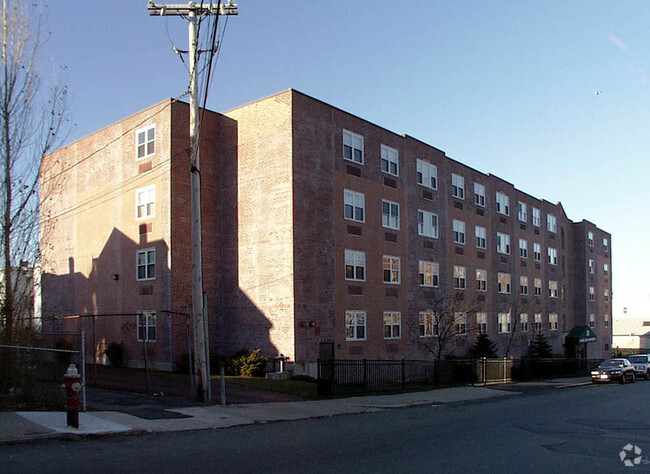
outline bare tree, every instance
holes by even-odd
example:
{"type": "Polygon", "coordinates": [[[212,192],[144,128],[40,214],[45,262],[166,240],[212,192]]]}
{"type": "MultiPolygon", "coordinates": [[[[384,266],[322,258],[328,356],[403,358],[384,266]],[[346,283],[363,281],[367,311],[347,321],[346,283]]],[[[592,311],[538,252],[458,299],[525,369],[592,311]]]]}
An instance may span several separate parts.
{"type": "Polygon", "coordinates": [[[504,357],[509,357],[512,350],[516,347],[517,339],[521,340],[522,330],[522,314],[527,314],[529,327],[533,327],[533,331],[534,333],[534,328],[529,319],[534,315],[531,313],[532,309],[531,300],[520,296],[514,296],[509,305],[507,312],[510,316],[511,326],[504,354],[504,357]],[[518,339],[517,335],[521,336],[518,339]]]}
{"type": "Polygon", "coordinates": [[[475,313],[481,309],[484,304],[477,299],[465,300],[465,293],[461,291],[450,293],[440,290],[431,293],[427,298],[428,307],[418,314],[419,319],[417,327],[418,331],[414,339],[419,349],[430,354],[438,361],[456,349],[458,340],[456,336],[466,334],[475,334],[475,313]]]}
{"type": "Polygon", "coordinates": [[[0,34],[2,41],[2,80],[0,84],[0,214],[0,229],[3,282],[0,331],[4,342],[11,343],[15,341],[20,317],[19,310],[25,299],[22,292],[31,290],[29,286],[18,282],[19,269],[26,265],[32,267],[38,258],[39,173],[43,157],[57,147],[67,138],[71,125],[68,108],[67,88],[59,79],[62,74],[52,73],[53,82],[48,90],[43,90],[38,66],[46,35],[42,13],[38,5],[28,4],[21,0],[2,0],[0,34]]]}

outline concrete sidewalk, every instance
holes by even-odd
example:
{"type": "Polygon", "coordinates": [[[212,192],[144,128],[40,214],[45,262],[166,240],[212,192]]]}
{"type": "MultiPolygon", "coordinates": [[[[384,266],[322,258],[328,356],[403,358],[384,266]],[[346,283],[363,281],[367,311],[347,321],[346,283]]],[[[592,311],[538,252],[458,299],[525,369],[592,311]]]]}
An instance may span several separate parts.
{"type": "Polygon", "coordinates": [[[119,411],[105,411],[83,412],[79,414],[80,429],[66,426],[66,412],[0,412],[0,444],[61,437],[82,437],[132,433],[148,433],[225,428],[251,424],[325,417],[411,407],[441,405],[458,402],[482,400],[516,395],[535,385],[541,385],[545,388],[566,388],[591,383],[588,377],[483,387],[457,387],[420,392],[334,399],[232,405],[222,406],[218,405],[172,408],[166,410],[175,416],[162,419],[146,419],[119,411]]]}

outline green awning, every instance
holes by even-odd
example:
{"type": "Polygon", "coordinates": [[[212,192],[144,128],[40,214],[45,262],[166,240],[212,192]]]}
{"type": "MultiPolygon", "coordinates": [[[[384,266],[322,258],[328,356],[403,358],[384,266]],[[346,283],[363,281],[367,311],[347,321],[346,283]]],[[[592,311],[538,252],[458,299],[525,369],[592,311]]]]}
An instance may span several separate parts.
{"type": "Polygon", "coordinates": [[[597,338],[596,334],[590,327],[586,326],[575,326],[570,332],[567,337],[575,338],[578,343],[583,343],[596,342],[597,338]]]}

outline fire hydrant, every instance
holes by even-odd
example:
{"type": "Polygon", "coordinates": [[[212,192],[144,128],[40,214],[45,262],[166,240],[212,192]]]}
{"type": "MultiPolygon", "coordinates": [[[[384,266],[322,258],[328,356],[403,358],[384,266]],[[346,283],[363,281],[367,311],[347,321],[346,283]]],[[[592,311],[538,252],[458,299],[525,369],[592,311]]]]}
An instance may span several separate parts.
{"type": "Polygon", "coordinates": [[[75,428],[79,428],[79,411],[81,406],[80,399],[81,383],[80,376],[76,367],[75,364],[70,364],[65,375],[64,374],[66,395],[65,406],[67,414],[67,425],[75,428]]]}

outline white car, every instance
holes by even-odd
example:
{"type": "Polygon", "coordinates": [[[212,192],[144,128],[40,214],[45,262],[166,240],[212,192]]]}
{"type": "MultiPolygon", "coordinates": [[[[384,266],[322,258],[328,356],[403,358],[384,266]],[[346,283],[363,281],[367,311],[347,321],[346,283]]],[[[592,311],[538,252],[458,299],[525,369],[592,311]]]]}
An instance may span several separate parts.
{"type": "Polygon", "coordinates": [[[650,379],[650,354],[641,354],[637,355],[629,356],[627,359],[633,364],[636,376],[638,377],[642,377],[646,380],[650,379]]]}

